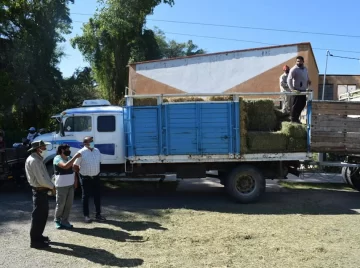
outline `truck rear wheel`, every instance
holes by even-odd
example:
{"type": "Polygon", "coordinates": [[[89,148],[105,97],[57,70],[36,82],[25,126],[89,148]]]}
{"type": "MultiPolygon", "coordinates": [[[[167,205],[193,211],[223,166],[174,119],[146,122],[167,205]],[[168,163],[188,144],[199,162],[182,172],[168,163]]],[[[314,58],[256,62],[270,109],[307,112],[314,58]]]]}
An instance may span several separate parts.
{"type": "Polygon", "coordinates": [[[265,191],[266,183],[265,179],[262,173],[258,169],[253,166],[249,165],[242,165],[232,170],[228,176],[225,186],[228,193],[234,200],[240,203],[253,203],[259,200],[261,196],[265,191]]]}
{"type": "Polygon", "coordinates": [[[356,168],[348,167],[346,173],[346,177],[348,181],[350,186],[356,190],[360,191],[360,168],[356,168]]]}
{"type": "Polygon", "coordinates": [[[352,185],[351,180],[350,182],[347,174],[349,167],[343,167],[341,173],[344,183],[345,183],[350,186],[352,187],[352,185]]]}

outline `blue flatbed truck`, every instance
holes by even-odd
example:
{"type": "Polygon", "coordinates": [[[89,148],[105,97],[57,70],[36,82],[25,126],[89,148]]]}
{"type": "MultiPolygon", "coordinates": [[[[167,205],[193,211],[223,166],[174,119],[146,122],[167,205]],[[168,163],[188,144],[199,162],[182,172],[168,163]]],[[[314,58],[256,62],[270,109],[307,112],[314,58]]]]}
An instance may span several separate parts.
{"type": "MultiPolygon", "coordinates": [[[[357,126],[358,122],[353,118],[349,120],[342,115],[345,111],[344,102],[330,103],[312,100],[311,93],[305,93],[309,98],[307,108],[307,149],[302,152],[274,153],[247,153],[241,151],[241,127],[240,122],[241,114],[239,95],[280,95],[280,93],[238,93],[229,95],[233,99],[226,101],[189,101],[174,103],[163,102],[164,98],[179,97],[187,97],[191,95],[138,95],[126,96],[126,107],[113,106],[105,100],[86,100],[81,107],[69,109],[53,117],[59,122],[60,132],[42,135],[41,139],[51,143],[44,161],[51,169],[57,146],[62,143],[69,143],[74,154],[81,147],[83,136],[93,136],[97,147],[102,154],[101,177],[132,181],[141,180],[145,178],[158,178],[162,180],[165,174],[175,174],[179,179],[208,177],[209,171],[218,171],[216,175],[234,200],[243,203],[249,203],[257,201],[265,191],[267,179],[283,178],[289,173],[297,175],[301,163],[312,163],[313,152],[341,151],[349,154],[360,151],[357,146],[348,146],[348,139],[342,136],[348,133],[335,124],[349,121],[357,126]],[[157,98],[157,106],[133,106],[136,98],[157,98]],[[341,116],[331,111],[334,107],[341,112],[341,116]],[[333,139],[324,145],[323,139],[333,139]],[[323,112],[329,110],[330,115],[323,112]]],[[[360,161],[356,157],[347,163],[332,163],[336,165],[357,168],[360,161]]],[[[360,107],[360,103],[353,103],[350,110],[352,115],[360,107]]],[[[197,96],[211,96],[217,94],[198,94],[197,96]]],[[[360,132],[359,128],[353,127],[349,130],[360,132]]]]}

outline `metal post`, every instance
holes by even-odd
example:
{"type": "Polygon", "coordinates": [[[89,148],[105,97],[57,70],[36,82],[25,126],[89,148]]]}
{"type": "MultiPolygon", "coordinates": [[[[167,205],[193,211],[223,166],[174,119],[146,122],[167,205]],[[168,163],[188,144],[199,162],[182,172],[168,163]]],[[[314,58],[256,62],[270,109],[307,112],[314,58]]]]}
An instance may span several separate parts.
{"type": "Polygon", "coordinates": [[[326,79],[327,67],[328,61],[328,57],[330,53],[328,49],[326,55],[326,63],[324,76],[323,83],[322,96],[322,100],[324,100],[325,87],[326,79]]]}

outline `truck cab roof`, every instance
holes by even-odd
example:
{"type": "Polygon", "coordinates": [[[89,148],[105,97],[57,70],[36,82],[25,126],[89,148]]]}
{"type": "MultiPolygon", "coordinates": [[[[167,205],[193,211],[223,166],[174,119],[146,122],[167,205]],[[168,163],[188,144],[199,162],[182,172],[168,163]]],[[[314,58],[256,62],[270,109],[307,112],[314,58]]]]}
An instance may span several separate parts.
{"type": "Polygon", "coordinates": [[[67,115],[82,114],[95,114],[100,113],[98,114],[110,113],[114,114],[115,113],[121,113],[123,112],[123,108],[118,106],[95,106],[93,107],[81,107],[68,109],[63,112],[63,113],[67,115]]]}

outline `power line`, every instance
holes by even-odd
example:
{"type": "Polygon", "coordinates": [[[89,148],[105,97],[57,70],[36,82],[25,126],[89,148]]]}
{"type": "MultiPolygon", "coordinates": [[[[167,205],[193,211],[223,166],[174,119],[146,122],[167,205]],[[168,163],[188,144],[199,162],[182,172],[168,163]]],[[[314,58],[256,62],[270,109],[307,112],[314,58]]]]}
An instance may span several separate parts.
{"type": "MultiPolygon", "coordinates": [[[[257,41],[250,40],[246,40],[229,38],[220,37],[208,36],[191,34],[183,33],[168,32],[164,32],[165,34],[169,34],[178,35],[195,37],[213,39],[222,40],[239,42],[250,43],[260,44],[264,45],[277,46],[281,44],[279,44],[269,43],[257,41]]],[[[325,51],[329,50],[338,52],[353,53],[360,54],[360,51],[354,51],[344,50],[329,48],[327,49],[323,48],[319,48],[313,47],[313,50],[320,50],[325,51]]],[[[72,21],[75,22],[81,23],[85,23],[87,22],[79,21],[72,21]]]]}
{"type": "MultiPolygon", "coordinates": [[[[220,37],[206,36],[190,34],[179,33],[167,32],[163,32],[167,34],[182,35],[188,36],[205,38],[216,39],[234,41],[245,42],[263,44],[268,45],[272,45],[277,46],[281,44],[263,43],[263,42],[244,40],[238,39],[224,38],[220,37]]],[[[360,54],[360,51],[352,51],[335,49],[329,48],[330,49],[320,48],[313,47],[313,50],[321,50],[325,51],[329,50],[333,51],[351,53],[355,53],[360,54]]]]}
{"type": "Polygon", "coordinates": [[[360,62],[360,58],[347,57],[341,56],[329,55],[332,57],[340,58],[345,59],[359,60],[360,62]]]}
{"type": "MultiPolygon", "coordinates": [[[[233,25],[221,24],[205,23],[197,22],[181,21],[171,20],[155,19],[151,19],[147,18],[147,20],[152,21],[153,21],[182,24],[197,25],[207,26],[218,27],[232,28],[245,29],[254,30],[273,31],[282,32],[293,33],[310,34],[315,35],[332,36],[341,37],[356,38],[360,38],[360,35],[356,35],[342,34],[335,33],[315,32],[307,31],[291,30],[283,29],[271,28],[255,27],[247,26],[233,25]]],[[[84,15],[88,16],[88,15],[92,16],[94,14],[76,13],[72,13],[70,14],[79,15],[84,15]]]]}

